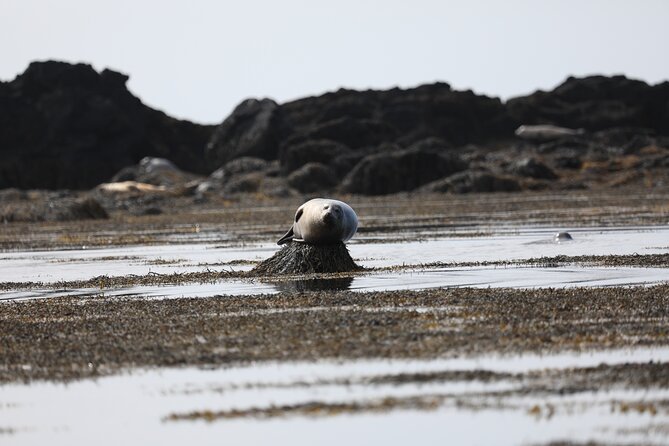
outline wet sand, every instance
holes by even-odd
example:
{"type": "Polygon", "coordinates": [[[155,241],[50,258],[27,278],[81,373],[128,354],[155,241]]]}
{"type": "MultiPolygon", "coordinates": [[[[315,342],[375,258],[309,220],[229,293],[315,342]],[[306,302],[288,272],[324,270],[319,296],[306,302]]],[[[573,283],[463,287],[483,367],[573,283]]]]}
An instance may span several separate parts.
{"type": "MultiPolygon", "coordinates": [[[[633,188],[629,189],[582,191],[448,195],[417,195],[405,194],[381,197],[339,197],[351,204],[359,215],[360,227],[355,239],[371,243],[389,236],[396,240],[413,240],[437,231],[442,236],[483,235],[506,227],[523,226],[567,226],[572,227],[656,225],[669,223],[669,202],[667,192],[633,188]]],[[[100,247],[173,243],[210,242],[228,246],[243,246],[249,243],[277,240],[290,224],[296,208],[307,198],[269,199],[254,196],[238,201],[219,199],[196,205],[191,198],[169,197],[169,211],[161,215],[135,216],[119,211],[112,212],[109,220],[4,224],[0,236],[0,250],[76,249],[100,247]]]]}
{"type": "MultiPolygon", "coordinates": [[[[249,361],[378,358],[433,358],[492,353],[512,354],[642,346],[663,346],[669,344],[669,284],[656,287],[523,290],[490,290],[458,289],[377,293],[332,292],[286,293],[253,297],[220,297],[164,300],[59,298],[4,304],[0,322],[4,366],[0,371],[0,381],[44,379],[68,380],[107,374],[133,367],[193,365],[223,365],[249,361]]],[[[657,379],[664,380],[667,376],[658,373],[657,379]]]]}

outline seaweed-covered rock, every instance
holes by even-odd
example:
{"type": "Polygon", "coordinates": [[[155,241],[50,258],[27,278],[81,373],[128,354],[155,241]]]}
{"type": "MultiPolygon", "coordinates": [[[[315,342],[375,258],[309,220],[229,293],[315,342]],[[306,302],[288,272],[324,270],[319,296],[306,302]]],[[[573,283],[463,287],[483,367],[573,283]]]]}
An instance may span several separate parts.
{"type": "Polygon", "coordinates": [[[249,274],[254,275],[300,274],[315,273],[333,273],[358,271],[362,269],[352,259],[344,243],[340,243],[328,245],[314,245],[306,243],[290,242],[271,257],[258,264],[249,274]]]}

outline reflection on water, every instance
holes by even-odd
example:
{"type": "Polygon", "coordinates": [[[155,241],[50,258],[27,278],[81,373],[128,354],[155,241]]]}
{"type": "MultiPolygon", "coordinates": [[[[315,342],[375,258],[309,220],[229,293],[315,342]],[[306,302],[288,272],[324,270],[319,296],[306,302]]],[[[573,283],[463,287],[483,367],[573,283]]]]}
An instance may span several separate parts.
{"type": "Polygon", "coordinates": [[[667,348],[639,348],[576,354],[497,356],[426,360],[384,360],[260,363],[207,370],[188,368],[153,370],[64,384],[44,383],[0,385],[2,427],[16,432],[2,437],[3,444],[85,444],[94,438],[97,445],[136,443],[138,438],[149,438],[162,444],[221,444],[266,444],[271,437],[272,444],[313,445],[316,437],[318,444],[334,445],[349,444],[443,444],[445,430],[450,443],[511,445],[590,440],[604,444],[665,444],[665,431],[649,429],[649,425],[667,426],[669,416],[662,403],[669,398],[668,389],[625,388],[619,384],[603,391],[577,386],[569,387],[571,372],[605,363],[611,366],[666,361],[669,353],[667,348]],[[203,414],[194,421],[170,421],[170,414],[203,414]],[[229,418],[215,418],[220,412],[235,415],[229,418]],[[556,382],[545,378],[555,375],[556,382]]]}
{"type": "MultiPolygon", "coordinates": [[[[478,237],[457,237],[439,238],[437,233],[430,239],[408,239],[401,241],[391,238],[381,243],[365,243],[364,238],[354,239],[348,248],[356,262],[365,267],[381,267],[424,264],[435,262],[455,263],[462,262],[499,261],[542,257],[590,255],[659,254],[668,253],[669,227],[665,226],[628,228],[593,228],[569,231],[575,240],[565,243],[555,243],[554,236],[561,228],[518,228],[503,233],[478,237]]],[[[64,250],[3,253],[0,259],[0,282],[22,282],[27,281],[51,283],[60,281],[83,280],[102,275],[121,276],[133,274],[144,275],[151,273],[168,274],[172,273],[222,269],[239,271],[250,269],[255,262],[268,258],[276,252],[277,246],[273,243],[256,244],[242,247],[223,247],[202,243],[202,244],[118,247],[81,250],[64,250]]]]}
{"type": "Polygon", "coordinates": [[[294,292],[317,291],[335,291],[348,290],[351,286],[354,280],[354,277],[344,277],[340,278],[324,278],[304,280],[291,280],[268,282],[276,288],[280,292],[294,292]]]}
{"type": "Polygon", "coordinates": [[[186,297],[207,297],[225,295],[255,295],[288,292],[349,290],[360,292],[407,290],[419,290],[439,288],[471,287],[476,288],[567,288],[571,287],[651,285],[667,282],[669,276],[666,268],[602,267],[563,266],[559,267],[526,267],[514,265],[501,267],[476,267],[420,269],[386,272],[374,272],[351,277],[302,280],[284,280],[264,282],[236,279],[222,280],[214,283],[138,286],[107,289],[90,289],[7,291],[0,294],[0,301],[9,300],[70,296],[85,297],[100,295],[107,297],[128,297],[164,299],[186,297]]]}

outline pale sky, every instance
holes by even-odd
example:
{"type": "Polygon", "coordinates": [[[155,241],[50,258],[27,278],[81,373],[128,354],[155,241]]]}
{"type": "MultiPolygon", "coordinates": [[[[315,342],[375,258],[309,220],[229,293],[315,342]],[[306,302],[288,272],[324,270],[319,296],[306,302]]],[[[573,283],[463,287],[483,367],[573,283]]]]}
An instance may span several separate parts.
{"type": "Polygon", "coordinates": [[[179,1],[161,0],[0,0],[0,79],[6,82],[25,70],[30,61],[51,59],[92,64],[98,70],[110,68],[130,75],[129,89],[147,104],[173,116],[203,123],[220,123],[241,100],[250,97],[270,97],[281,102],[346,87],[356,89],[406,87],[443,80],[458,89],[472,89],[478,93],[506,98],[556,86],[569,75],[622,74],[654,84],[669,79],[669,0],[508,0],[504,1],[358,0],[250,0],[226,1],[204,0],[179,1]]]}

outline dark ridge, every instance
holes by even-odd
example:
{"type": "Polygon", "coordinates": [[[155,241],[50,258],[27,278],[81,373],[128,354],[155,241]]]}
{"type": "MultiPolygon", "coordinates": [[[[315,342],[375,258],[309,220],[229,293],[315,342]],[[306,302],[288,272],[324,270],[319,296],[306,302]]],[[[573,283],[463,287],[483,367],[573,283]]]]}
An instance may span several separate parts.
{"type": "Polygon", "coordinates": [[[106,181],[122,168],[136,163],[145,156],[167,157],[184,170],[202,173],[210,171],[204,160],[204,147],[214,128],[175,119],[145,105],[126,88],[127,75],[105,69],[99,74],[89,65],[48,61],[31,63],[24,73],[9,82],[0,83],[0,188],[86,189],[106,181]]]}

